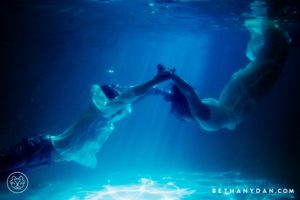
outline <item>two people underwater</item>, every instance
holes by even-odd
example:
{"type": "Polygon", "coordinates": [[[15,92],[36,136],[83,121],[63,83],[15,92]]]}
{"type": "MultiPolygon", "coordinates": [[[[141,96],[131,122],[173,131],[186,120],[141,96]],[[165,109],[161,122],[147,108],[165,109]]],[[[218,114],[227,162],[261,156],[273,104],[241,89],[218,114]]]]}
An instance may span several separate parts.
{"type": "Polygon", "coordinates": [[[120,120],[130,113],[132,105],[140,99],[150,94],[158,95],[162,95],[166,101],[170,102],[172,106],[172,113],[184,120],[197,123],[206,131],[215,131],[223,128],[234,129],[242,120],[268,92],[274,85],[280,74],[288,57],[289,47],[289,38],[286,32],[278,26],[275,22],[267,20],[248,20],[244,23],[250,34],[251,38],[247,46],[246,54],[250,61],[248,65],[232,75],[230,80],[220,94],[219,99],[209,98],[202,99],[191,85],[175,73],[175,69],[167,68],[160,64],[157,67],[157,74],[150,80],[144,83],[134,86],[121,88],[114,85],[92,85],[92,99],[93,105],[84,113],[80,119],[60,134],[56,135],[37,136],[23,139],[20,143],[13,146],[6,150],[0,152],[0,179],[4,181],[11,172],[18,171],[24,171],[38,166],[65,161],[74,161],[86,167],[95,167],[97,163],[97,154],[114,129],[114,123],[120,120]],[[169,91],[164,91],[155,86],[167,80],[173,81],[173,88],[169,91]]]}

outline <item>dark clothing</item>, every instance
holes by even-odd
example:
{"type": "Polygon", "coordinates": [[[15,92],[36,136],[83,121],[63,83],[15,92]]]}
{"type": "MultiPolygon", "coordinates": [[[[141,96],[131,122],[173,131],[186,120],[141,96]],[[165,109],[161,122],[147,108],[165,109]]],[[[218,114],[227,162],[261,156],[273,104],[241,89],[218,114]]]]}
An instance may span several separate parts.
{"type": "Polygon", "coordinates": [[[21,142],[13,146],[6,150],[0,152],[0,181],[6,180],[9,174],[13,172],[18,171],[24,172],[31,168],[42,165],[46,165],[54,162],[52,156],[55,151],[49,137],[39,135],[32,137],[23,139],[21,142]]]}

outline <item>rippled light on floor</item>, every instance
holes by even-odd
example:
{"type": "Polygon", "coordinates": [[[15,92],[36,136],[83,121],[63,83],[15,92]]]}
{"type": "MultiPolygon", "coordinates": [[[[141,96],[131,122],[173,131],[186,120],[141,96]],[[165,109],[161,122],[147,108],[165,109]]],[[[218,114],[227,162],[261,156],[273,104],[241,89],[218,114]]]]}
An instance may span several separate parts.
{"type": "MultiPolygon", "coordinates": [[[[96,178],[89,181],[83,182],[75,177],[71,180],[62,180],[58,182],[51,182],[44,185],[31,185],[27,191],[19,197],[9,193],[0,194],[0,199],[10,199],[37,200],[41,199],[54,200],[200,200],[204,199],[215,200],[250,200],[257,199],[272,200],[295,199],[295,193],[276,193],[276,189],[281,188],[287,188],[283,185],[276,184],[267,180],[261,180],[242,177],[240,173],[236,172],[200,173],[184,173],[168,174],[168,175],[149,174],[142,176],[135,176],[123,174],[112,177],[108,180],[101,183],[96,178]],[[274,189],[274,193],[263,193],[263,189],[274,189]],[[234,190],[234,193],[226,193],[224,189],[234,190]],[[250,189],[261,189],[259,193],[250,191],[250,189]],[[221,193],[215,191],[222,189],[221,193]],[[248,192],[243,192],[247,188],[248,192]]],[[[40,179],[37,183],[44,183],[40,179]]]]}
{"type": "Polygon", "coordinates": [[[145,178],[141,178],[139,184],[126,185],[122,186],[104,186],[103,190],[93,193],[85,197],[86,200],[97,200],[101,199],[110,200],[153,200],[157,199],[162,200],[179,200],[186,196],[191,195],[194,191],[184,188],[180,188],[172,182],[168,182],[165,184],[160,184],[150,179],[145,178]]]}

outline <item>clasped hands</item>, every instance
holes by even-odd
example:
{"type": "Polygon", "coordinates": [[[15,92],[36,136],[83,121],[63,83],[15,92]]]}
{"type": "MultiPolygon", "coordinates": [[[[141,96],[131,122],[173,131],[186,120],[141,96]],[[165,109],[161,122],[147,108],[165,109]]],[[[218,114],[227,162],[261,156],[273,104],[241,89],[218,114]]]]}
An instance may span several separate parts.
{"type": "Polygon", "coordinates": [[[171,78],[171,76],[175,73],[176,69],[175,68],[165,67],[164,65],[160,64],[158,64],[157,67],[157,76],[161,78],[162,79],[167,79],[171,78]]]}

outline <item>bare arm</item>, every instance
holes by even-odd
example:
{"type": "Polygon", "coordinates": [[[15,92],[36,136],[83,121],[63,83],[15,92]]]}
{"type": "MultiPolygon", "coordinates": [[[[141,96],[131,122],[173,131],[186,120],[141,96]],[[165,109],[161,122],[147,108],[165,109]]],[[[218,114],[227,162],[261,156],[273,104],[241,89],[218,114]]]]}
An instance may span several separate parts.
{"type": "Polygon", "coordinates": [[[210,116],[210,111],[208,107],[204,104],[202,102],[200,98],[197,93],[191,85],[190,85],[184,80],[175,74],[173,73],[170,77],[171,77],[171,79],[179,89],[180,91],[185,97],[188,103],[189,108],[190,112],[195,119],[204,120],[208,120],[210,116]]]}
{"type": "MultiPolygon", "coordinates": [[[[133,91],[128,91],[129,92],[133,92],[136,97],[144,94],[150,90],[151,89],[157,84],[166,80],[167,79],[162,76],[156,75],[155,77],[148,81],[144,83],[130,87],[131,88],[129,89],[133,91]]],[[[120,98],[126,98],[126,93],[120,95],[120,98]]]]}
{"type": "Polygon", "coordinates": [[[107,102],[101,109],[101,111],[109,115],[112,114],[121,109],[125,106],[132,103],[139,97],[145,94],[152,88],[157,84],[166,80],[167,80],[167,76],[157,75],[155,77],[148,81],[144,83],[129,87],[119,95],[119,96],[112,100],[107,102]]]}
{"type": "Polygon", "coordinates": [[[193,87],[190,85],[184,80],[180,77],[175,74],[172,74],[171,76],[171,80],[173,80],[173,81],[179,89],[182,94],[187,98],[189,97],[194,98],[200,99],[197,94],[193,87]]]}

